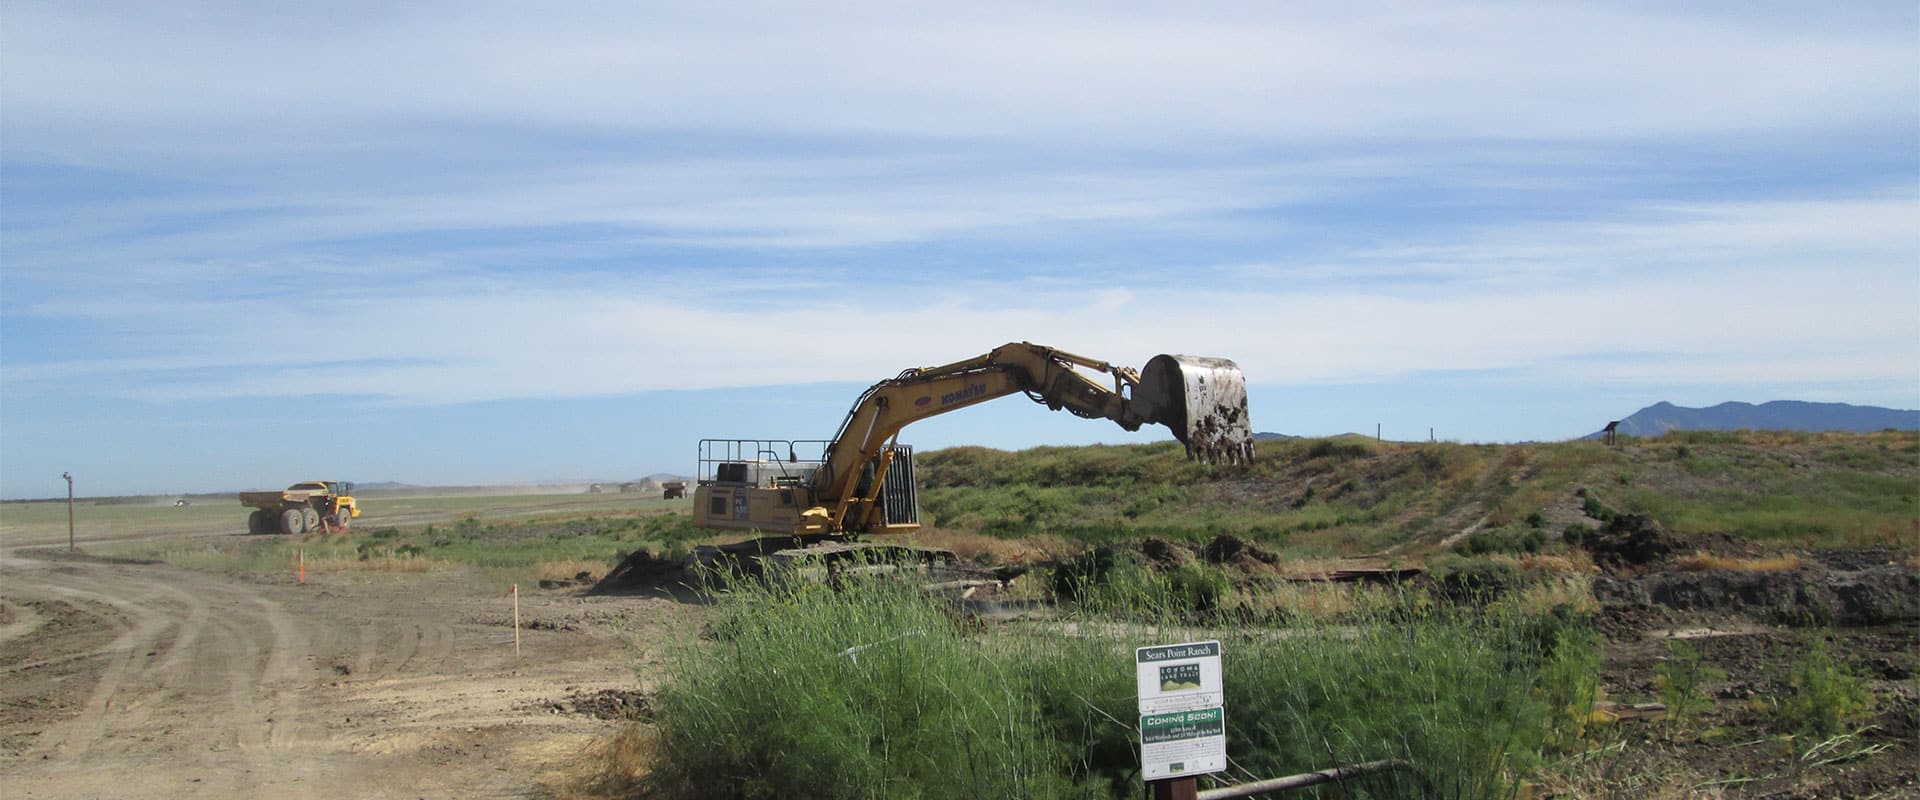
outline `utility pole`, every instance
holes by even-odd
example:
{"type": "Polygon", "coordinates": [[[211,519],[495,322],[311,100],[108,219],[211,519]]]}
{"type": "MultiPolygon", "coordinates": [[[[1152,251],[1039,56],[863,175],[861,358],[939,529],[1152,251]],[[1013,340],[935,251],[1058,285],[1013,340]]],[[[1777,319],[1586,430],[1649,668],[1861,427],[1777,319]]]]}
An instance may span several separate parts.
{"type": "Polygon", "coordinates": [[[67,481],[68,495],[69,527],[69,548],[70,552],[75,550],[74,496],[73,479],[70,472],[63,472],[62,477],[67,481]]]}

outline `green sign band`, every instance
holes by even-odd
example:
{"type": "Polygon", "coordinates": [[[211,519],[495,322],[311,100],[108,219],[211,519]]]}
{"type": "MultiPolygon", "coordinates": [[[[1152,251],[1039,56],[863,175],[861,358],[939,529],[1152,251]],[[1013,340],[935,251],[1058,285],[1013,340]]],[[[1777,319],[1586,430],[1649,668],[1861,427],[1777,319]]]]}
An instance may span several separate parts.
{"type": "Polygon", "coordinates": [[[1141,716],[1141,727],[1142,741],[1148,744],[1220,736],[1224,736],[1224,711],[1221,707],[1184,712],[1141,716]]]}

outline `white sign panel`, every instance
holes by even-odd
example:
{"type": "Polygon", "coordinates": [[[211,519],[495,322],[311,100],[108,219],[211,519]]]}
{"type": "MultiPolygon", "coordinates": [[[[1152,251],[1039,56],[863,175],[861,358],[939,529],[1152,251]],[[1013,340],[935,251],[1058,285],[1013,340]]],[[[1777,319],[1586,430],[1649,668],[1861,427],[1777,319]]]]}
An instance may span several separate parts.
{"type": "Polygon", "coordinates": [[[1139,712],[1142,716],[1169,713],[1224,705],[1221,665],[1221,648],[1218,640],[1192,643],[1136,648],[1136,657],[1139,712]]]}
{"type": "Polygon", "coordinates": [[[1224,708],[1214,707],[1166,714],[1142,715],[1140,719],[1143,776],[1147,780],[1224,771],[1226,767],[1226,751],[1224,729],[1224,708]]]}

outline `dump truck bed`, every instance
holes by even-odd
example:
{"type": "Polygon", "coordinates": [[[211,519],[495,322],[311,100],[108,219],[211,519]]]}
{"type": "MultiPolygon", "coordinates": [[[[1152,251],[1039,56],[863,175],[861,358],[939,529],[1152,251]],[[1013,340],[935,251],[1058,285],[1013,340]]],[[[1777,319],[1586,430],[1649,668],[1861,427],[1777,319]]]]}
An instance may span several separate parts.
{"type": "Polygon", "coordinates": [[[280,490],[278,491],[252,491],[240,493],[239,498],[242,506],[271,510],[282,510],[288,508],[303,507],[311,504],[311,499],[317,496],[325,497],[327,492],[314,490],[280,490]]]}

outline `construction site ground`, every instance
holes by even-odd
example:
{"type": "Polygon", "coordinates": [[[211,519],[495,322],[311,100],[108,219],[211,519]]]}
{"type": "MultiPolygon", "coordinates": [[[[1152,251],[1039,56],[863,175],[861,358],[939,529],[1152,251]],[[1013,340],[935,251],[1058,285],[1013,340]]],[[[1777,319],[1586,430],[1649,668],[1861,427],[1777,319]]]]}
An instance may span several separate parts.
{"type": "Polygon", "coordinates": [[[9,540],[0,548],[0,798],[464,798],[549,796],[573,779],[596,742],[638,714],[658,646],[689,626],[699,607],[658,597],[586,598],[570,592],[521,592],[520,656],[515,656],[512,597],[477,573],[456,569],[410,574],[348,573],[266,576],[221,574],[87,556],[88,538],[73,555],[59,542],[9,540]]]}
{"type": "MultiPolygon", "coordinates": [[[[701,630],[707,611],[693,595],[586,595],[580,587],[520,588],[520,654],[515,657],[512,594],[480,572],[453,566],[421,572],[340,571],[309,574],[205,571],[92,555],[156,534],[129,525],[81,538],[77,554],[67,550],[64,532],[8,530],[0,543],[0,798],[535,798],[579,796],[611,736],[642,716],[671,648],[701,630]]],[[[1712,688],[1715,705],[1686,736],[1634,719],[1603,738],[1622,746],[1541,776],[1546,793],[1572,797],[1920,797],[1915,761],[1920,629],[1911,621],[1819,631],[1758,623],[1741,614],[1742,593],[1728,589],[1726,607],[1682,611],[1631,604],[1604,608],[1597,618],[1608,641],[1603,681],[1608,698],[1630,703],[1658,698],[1652,677],[1671,637],[1689,638],[1729,676],[1712,688]],[[1860,667],[1877,696],[1868,731],[1848,746],[1861,755],[1800,773],[1755,698],[1772,696],[1813,635],[1829,636],[1843,661],[1860,667]]],[[[1836,569],[1878,574],[1901,553],[1859,552],[1856,565],[1843,553],[1809,553],[1836,569]]],[[[239,541],[241,532],[167,530],[168,540],[239,541]]],[[[1637,581],[1699,580],[1660,572],[1637,581]]]]}

